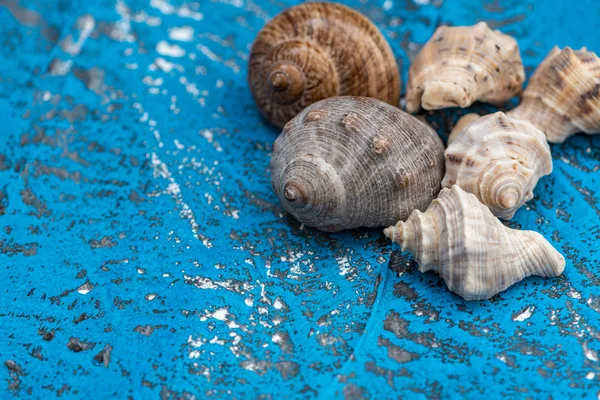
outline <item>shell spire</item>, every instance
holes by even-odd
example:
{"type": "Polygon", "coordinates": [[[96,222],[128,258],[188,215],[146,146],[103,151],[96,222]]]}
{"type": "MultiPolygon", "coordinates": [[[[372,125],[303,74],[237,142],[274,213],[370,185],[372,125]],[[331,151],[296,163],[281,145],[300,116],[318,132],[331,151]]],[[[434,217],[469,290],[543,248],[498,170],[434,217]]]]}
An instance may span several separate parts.
{"type": "Polygon", "coordinates": [[[410,67],[406,99],[408,112],[415,113],[421,109],[432,110],[450,107],[468,107],[477,100],[499,105],[520,93],[525,76],[517,42],[513,38],[498,31],[492,31],[484,21],[468,27],[454,27],[442,26],[437,29],[431,39],[427,42],[410,67]]]}
{"type": "Polygon", "coordinates": [[[360,227],[377,227],[386,226],[406,217],[415,209],[424,210],[439,191],[444,168],[443,145],[437,134],[429,127],[414,117],[384,102],[364,97],[333,97],[309,106],[288,123],[274,144],[271,163],[272,185],[284,208],[302,223],[326,231],[335,231],[360,227]]]}
{"type": "Polygon", "coordinates": [[[348,95],[373,97],[393,105],[398,105],[400,94],[400,78],[397,64],[389,44],[374,24],[361,14],[343,5],[334,3],[305,3],[285,10],[264,26],[254,42],[249,59],[249,85],[255,100],[265,118],[280,128],[308,105],[329,97],[348,95]]]}
{"type": "Polygon", "coordinates": [[[578,132],[584,132],[590,134],[600,133],[600,60],[596,54],[584,48],[577,51],[567,47],[562,50],[555,46],[535,71],[523,95],[521,104],[509,112],[509,115],[528,120],[546,134],[547,140],[553,143],[561,143],[569,137],[578,132]]]}
{"type": "MultiPolygon", "coordinates": [[[[468,192],[475,194],[482,203],[489,207],[493,214],[504,219],[511,219],[518,208],[533,197],[533,190],[540,178],[552,172],[552,162],[551,153],[543,133],[527,121],[508,116],[501,112],[497,112],[482,117],[467,125],[454,139],[445,151],[446,165],[446,172],[442,183],[442,187],[450,187],[455,184],[468,192]]],[[[470,114],[462,118],[470,119],[476,115],[470,114]]]]}
{"type": "Polygon", "coordinates": [[[406,222],[400,222],[384,230],[385,235],[393,241],[401,245],[403,251],[410,251],[417,261],[421,272],[432,270],[437,272],[444,280],[449,290],[457,294],[466,300],[478,300],[487,299],[529,276],[553,277],[562,274],[565,266],[565,259],[541,234],[531,231],[522,231],[511,229],[505,226],[472,194],[465,192],[456,185],[449,189],[445,187],[424,213],[417,210],[413,212],[406,222]]]}

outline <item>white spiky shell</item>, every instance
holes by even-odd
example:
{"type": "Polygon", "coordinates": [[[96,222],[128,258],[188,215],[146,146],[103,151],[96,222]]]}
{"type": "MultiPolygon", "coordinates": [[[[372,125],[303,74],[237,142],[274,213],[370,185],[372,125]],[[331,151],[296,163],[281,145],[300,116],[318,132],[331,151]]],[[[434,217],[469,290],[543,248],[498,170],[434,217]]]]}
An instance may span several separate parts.
{"type": "Polygon", "coordinates": [[[545,133],[549,142],[556,143],[561,143],[569,137],[578,132],[584,132],[590,134],[600,133],[600,57],[584,48],[580,50],[573,50],[568,47],[562,50],[555,46],[535,71],[523,95],[521,104],[516,108],[510,111],[509,115],[528,120],[545,133]]]}
{"type": "Polygon", "coordinates": [[[448,146],[451,145],[464,128],[479,118],[480,118],[480,115],[475,113],[468,113],[470,114],[463,115],[457,122],[452,129],[447,141],[448,146]]]}
{"type": "Polygon", "coordinates": [[[421,272],[432,270],[438,272],[445,282],[449,290],[457,294],[466,300],[478,300],[487,299],[529,276],[555,277],[561,274],[565,266],[565,259],[541,234],[531,231],[522,231],[511,229],[505,226],[472,194],[465,192],[456,185],[449,189],[445,187],[424,213],[417,210],[405,221],[384,230],[385,235],[393,241],[401,245],[403,251],[410,251],[417,261],[421,272]]]}
{"type": "Polygon", "coordinates": [[[521,92],[522,86],[525,76],[517,42],[513,38],[498,31],[492,31],[484,21],[475,25],[466,27],[454,27],[440,26],[415,59],[410,67],[406,98],[407,102],[407,111],[413,113],[421,109],[432,110],[450,107],[467,107],[477,100],[499,105],[521,92]]]}
{"type": "Polygon", "coordinates": [[[529,122],[508,116],[501,112],[497,112],[479,118],[465,127],[454,139],[445,151],[446,171],[441,185],[448,188],[455,184],[465,190],[476,195],[481,202],[490,208],[493,214],[504,219],[511,219],[518,208],[533,197],[533,190],[540,178],[552,172],[552,160],[550,150],[543,133],[529,122]]]}

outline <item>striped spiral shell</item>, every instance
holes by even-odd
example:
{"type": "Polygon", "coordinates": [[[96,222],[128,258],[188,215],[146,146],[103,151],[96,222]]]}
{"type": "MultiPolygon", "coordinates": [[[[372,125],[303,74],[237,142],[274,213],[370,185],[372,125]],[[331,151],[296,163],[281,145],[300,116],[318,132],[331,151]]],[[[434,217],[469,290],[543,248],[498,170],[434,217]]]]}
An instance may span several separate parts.
{"type": "Polygon", "coordinates": [[[444,168],[443,145],[436,133],[425,124],[399,109],[379,100],[363,97],[333,97],[309,106],[288,123],[274,144],[271,163],[272,185],[284,208],[302,223],[326,231],[336,231],[359,227],[382,227],[407,218],[414,209],[424,210],[439,191],[444,168]]]}
{"type": "Polygon", "coordinates": [[[361,14],[345,6],[334,3],[306,3],[288,9],[275,17],[260,31],[252,47],[249,62],[249,84],[254,98],[265,118],[275,125],[281,127],[310,104],[329,97],[349,95],[376,98],[393,105],[398,105],[400,93],[400,79],[397,64],[389,44],[374,24],[361,14]]]}

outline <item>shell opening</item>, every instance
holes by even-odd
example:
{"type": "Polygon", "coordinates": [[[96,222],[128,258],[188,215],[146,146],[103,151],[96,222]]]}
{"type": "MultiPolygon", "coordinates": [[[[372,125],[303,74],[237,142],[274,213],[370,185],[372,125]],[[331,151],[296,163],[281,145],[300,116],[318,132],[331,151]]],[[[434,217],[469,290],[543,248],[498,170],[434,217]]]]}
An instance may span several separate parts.
{"type": "Polygon", "coordinates": [[[450,82],[439,80],[434,80],[425,84],[425,85],[422,97],[422,106],[426,109],[431,110],[454,106],[463,108],[468,107],[473,101],[472,92],[468,89],[463,87],[455,82],[450,82]]]}
{"type": "Polygon", "coordinates": [[[292,104],[299,100],[302,96],[305,88],[304,80],[304,74],[300,68],[295,63],[289,62],[280,62],[273,65],[268,76],[268,84],[274,101],[282,105],[287,105],[292,104]]]}

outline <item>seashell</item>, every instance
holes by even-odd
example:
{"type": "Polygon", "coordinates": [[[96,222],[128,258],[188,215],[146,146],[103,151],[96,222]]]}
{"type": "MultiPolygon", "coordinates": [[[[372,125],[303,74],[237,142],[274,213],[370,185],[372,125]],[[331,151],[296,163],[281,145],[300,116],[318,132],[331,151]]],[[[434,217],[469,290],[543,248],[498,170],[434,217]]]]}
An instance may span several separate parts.
{"type": "Polygon", "coordinates": [[[498,217],[505,219],[511,219],[518,208],[533,197],[533,189],[541,177],[552,173],[552,162],[551,153],[543,133],[529,122],[508,116],[501,112],[497,112],[482,117],[465,127],[445,151],[446,165],[446,172],[442,183],[442,187],[450,187],[455,184],[468,192],[472,193],[498,217]]]}
{"type": "Polygon", "coordinates": [[[460,118],[452,129],[450,134],[448,138],[447,144],[450,145],[456,138],[461,131],[467,126],[479,118],[480,118],[480,115],[475,113],[471,113],[464,115],[460,118]]]}
{"type": "Polygon", "coordinates": [[[372,97],[394,105],[399,103],[401,81],[396,61],[389,44],[374,24],[361,14],[343,5],[334,3],[305,3],[288,9],[276,16],[260,31],[252,48],[249,61],[249,84],[254,98],[265,118],[280,128],[308,105],[329,97],[349,95],[372,97]]]}
{"type": "Polygon", "coordinates": [[[427,125],[399,109],[379,100],[363,97],[335,97],[318,102],[308,107],[288,123],[274,144],[271,163],[272,185],[284,208],[302,223],[326,231],[336,231],[359,227],[377,227],[386,226],[408,217],[414,209],[425,209],[439,191],[444,168],[443,145],[437,134],[427,125]]]}
{"type": "Polygon", "coordinates": [[[473,195],[455,185],[450,189],[444,188],[424,213],[415,210],[407,220],[385,229],[384,234],[393,241],[401,245],[403,251],[409,250],[417,261],[421,272],[432,270],[438,272],[445,282],[449,290],[457,294],[466,300],[478,300],[487,299],[529,276],[555,277],[561,274],[565,266],[565,259],[538,232],[513,230],[505,226],[473,195]]]}
{"type": "Polygon", "coordinates": [[[589,134],[600,133],[600,60],[596,54],[584,48],[576,52],[568,47],[562,50],[555,46],[533,74],[527,87],[523,94],[521,104],[509,112],[509,115],[528,120],[545,133],[548,141],[554,143],[561,143],[569,137],[578,132],[584,132],[589,134]]]}
{"type": "Polygon", "coordinates": [[[468,27],[454,27],[442,26],[437,29],[431,39],[427,42],[410,67],[406,98],[408,112],[415,113],[421,109],[434,110],[449,107],[468,107],[477,100],[498,105],[520,93],[525,76],[517,42],[513,38],[498,31],[491,30],[486,23],[482,22],[468,27]]]}

